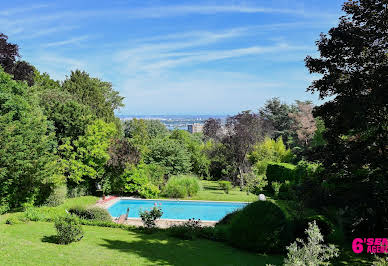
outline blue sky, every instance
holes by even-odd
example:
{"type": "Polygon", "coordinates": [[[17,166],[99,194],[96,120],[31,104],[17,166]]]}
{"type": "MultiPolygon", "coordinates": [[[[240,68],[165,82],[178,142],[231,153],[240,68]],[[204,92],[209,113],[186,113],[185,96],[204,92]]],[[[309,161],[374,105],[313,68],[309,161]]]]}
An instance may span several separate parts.
{"type": "Polygon", "coordinates": [[[0,11],[0,31],[9,36],[9,41],[19,44],[22,58],[36,66],[40,71],[49,73],[52,78],[62,80],[74,69],[81,69],[100,79],[112,82],[113,86],[125,97],[125,106],[118,114],[231,114],[250,109],[257,110],[268,98],[277,97],[290,103],[297,99],[319,103],[317,96],[306,92],[306,88],[315,77],[310,75],[304,65],[306,55],[318,56],[315,43],[321,32],[326,32],[337,24],[341,11],[342,0],[316,0],[208,1],[73,1],[14,1],[3,1],[0,11]]]}

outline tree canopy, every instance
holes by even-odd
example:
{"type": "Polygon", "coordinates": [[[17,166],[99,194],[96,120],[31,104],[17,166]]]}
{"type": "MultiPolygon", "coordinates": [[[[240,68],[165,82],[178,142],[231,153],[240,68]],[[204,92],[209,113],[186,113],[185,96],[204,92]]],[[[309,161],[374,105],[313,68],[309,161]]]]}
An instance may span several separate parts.
{"type": "Polygon", "coordinates": [[[387,154],[388,150],[388,23],[388,3],[384,0],[363,0],[359,1],[347,1],[343,6],[343,10],[346,14],[341,17],[338,25],[329,30],[328,34],[322,34],[317,44],[320,54],[320,58],[307,57],[305,61],[310,72],[322,75],[320,79],[314,81],[307,90],[319,93],[320,99],[327,99],[323,104],[315,108],[314,115],[321,117],[326,128],[324,134],[327,144],[321,149],[320,158],[338,186],[342,187],[341,192],[335,195],[337,204],[352,206],[348,214],[352,218],[351,226],[376,234],[383,231],[388,221],[388,182],[387,178],[388,174],[387,154]]]}

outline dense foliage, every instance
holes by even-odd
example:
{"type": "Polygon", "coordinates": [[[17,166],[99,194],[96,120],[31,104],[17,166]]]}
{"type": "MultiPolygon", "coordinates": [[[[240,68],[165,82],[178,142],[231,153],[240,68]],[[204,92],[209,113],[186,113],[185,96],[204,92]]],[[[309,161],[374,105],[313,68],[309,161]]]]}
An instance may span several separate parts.
{"type": "Polygon", "coordinates": [[[55,221],[55,227],[57,231],[57,240],[59,244],[68,244],[76,241],[80,241],[84,235],[84,232],[81,224],[79,220],[76,216],[68,215],[63,217],[59,218],[55,221]]]}
{"type": "Polygon", "coordinates": [[[267,252],[280,252],[293,235],[289,231],[289,223],[283,210],[273,203],[268,201],[258,201],[248,205],[238,212],[233,215],[227,225],[218,225],[227,227],[226,234],[227,241],[234,246],[262,253],[267,252]]]}
{"type": "Polygon", "coordinates": [[[388,171],[387,157],[388,137],[388,58],[387,54],[388,46],[388,13],[387,0],[348,1],[342,6],[345,15],[341,17],[338,25],[329,30],[328,34],[322,34],[316,45],[320,53],[320,58],[306,57],[306,65],[310,72],[321,74],[321,78],[314,81],[308,89],[312,92],[318,92],[321,99],[327,99],[322,105],[315,107],[314,116],[320,116],[324,123],[326,128],[323,135],[327,142],[314,157],[322,161],[327,171],[326,176],[330,178],[330,182],[336,187],[332,194],[332,203],[341,208],[346,209],[345,217],[349,220],[349,229],[359,234],[364,233],[382,234],[386,228],[388,221],[388,185],[387,181],[388,171]]]}
{"type": "Polygon", "coordinates": [[[59,159],[56,153],[56,144],[54,135],[50,125],[39,106],[36,98],[28,93],[28,86],[24,83],[15,81],[0,68],[0,184],[0,205],[8,205],[11,207],[18,207],[24,204],[43,203],[44,199],[42,197],[53,188],[56,184],[64,181],[59,168],[59,159]]]}
{"type": "Polygon", "coordinates": [[[179,175],[177,176],[172,176],[169,178],[163,191],[163,194],[168,197],[173,198],[182,198],[194,196],[201,188],[200,183],[197,177],[188,175],[179,175]]]}

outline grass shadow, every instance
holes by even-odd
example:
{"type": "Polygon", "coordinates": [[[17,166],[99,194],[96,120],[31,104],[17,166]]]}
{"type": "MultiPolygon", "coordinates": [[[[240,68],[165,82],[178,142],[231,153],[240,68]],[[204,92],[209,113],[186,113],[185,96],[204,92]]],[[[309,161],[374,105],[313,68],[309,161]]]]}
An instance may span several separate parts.
{"type": "Polygon", "coordinates": [[[58,244],[58,239],[56,235],[53,235],[49,236],[43,236],[41,240],[42,242],[49,243],[58,244]]]}
{"type": "Polygon", "coordinates": [[[100,245],[106,248],[115,250],[122,252],[135,253],[140,256],[146,258],[153,263],[160,265],[255,265],[278,264],[282,262],[281,256],[270,256],[254,254],[232,248],[222,243],[206,240],[182,240],[169,237],[165,234],[160,233],[156,233],[151,235],[141,235],[133,241],[126,241],[114,239],[101,239],[106,242],[100,245]]]}

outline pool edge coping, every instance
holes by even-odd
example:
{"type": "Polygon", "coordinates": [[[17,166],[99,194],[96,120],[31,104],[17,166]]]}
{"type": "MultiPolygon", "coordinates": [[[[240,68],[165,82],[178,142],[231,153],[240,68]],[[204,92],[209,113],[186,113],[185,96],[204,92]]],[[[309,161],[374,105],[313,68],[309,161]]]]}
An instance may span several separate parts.
{"type": "MultiPolygon", "coordinates": [[[[190,200],[168,199],[145,199],[133,197],[127,197],[123,196],[125,197],[115,197],[114,199],[104,202],[98,202],[93,206],[103,207],[101,208],[107,209],[116,203],[121,200],[137,200],[158,201],[176,201],[195,202],[201,202],[222,203],[243,203],[248,204],[252,202],[230,201],[218,201],[196,200],[190,200]]],[[[171,223],[180,223],[190,220],[188,219],[157,219],[160,221],[164,223],[170,222],[171,223]]],[[[126,222],[136,222],[141,221],[141,218],[140,218],[131,217],[127,218],[126,222]]],[[[201,220],[201,222],[208,224],[212,224],[214,225],[219,221],[201,220]]],[[[116,217],[110,216],[112,217],[112,221],[114,221],[119,217],[116,217]]]]}

